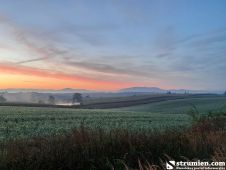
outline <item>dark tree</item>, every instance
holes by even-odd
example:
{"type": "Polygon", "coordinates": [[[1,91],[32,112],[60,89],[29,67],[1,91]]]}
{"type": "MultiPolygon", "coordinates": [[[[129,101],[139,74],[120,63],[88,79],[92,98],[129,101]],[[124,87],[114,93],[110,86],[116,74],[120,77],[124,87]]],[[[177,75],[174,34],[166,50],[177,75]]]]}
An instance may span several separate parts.
{"type": "Polygon", "coordinates": [[[167,94],[171,94],[171,91],[168,91],[167,94]]]}
{"type": "Polygon", "coordinates": [[[51,95],[50,94],[48,101],[50,104],[55,104],[55,98],[51,95]]]}
{"type": "Polygon", "coordinates": [[[81,104],[82,104],[83,100],[82,98],[82,94],[80,93],[74,93],[73,95],[72,102],[73,104],[77,102],[81,104]]]}
{"type": "Polygon", "coordinates": [[[5,97],[2,95],[0,97],[0,103],[3,103],[7,101],[5,97]]]}
{"type": "Polygon", "coordinates": [[[226,95],[226,91],[225,90],[224,95],[226,95]]]}

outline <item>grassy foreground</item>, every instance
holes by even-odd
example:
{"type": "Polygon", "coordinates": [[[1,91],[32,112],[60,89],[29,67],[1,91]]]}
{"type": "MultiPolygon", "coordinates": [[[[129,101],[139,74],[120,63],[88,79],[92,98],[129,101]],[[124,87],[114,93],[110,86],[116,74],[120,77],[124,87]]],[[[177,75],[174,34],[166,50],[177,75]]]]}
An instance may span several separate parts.
{"type": "Polygon", "coordinates": [[[142,169],[142,166],[147,166],[147,169],[165,169],[164,161],[168,159],[172,159],[180,161],[186,159],[199,159],[224,161],[226,154],[226,134],[224,130],[225,122],[225,117],[206,118],[198,120],[190,127],[180,131],[172,129],[170,129],[160,132],[155,131],[143,132],[130,132],[126,130],[118,129],[114,129],[109,131],[105,131],[101,129],[97,130],[93,130],[82,126],[64,135],[58,135],[50,137],[38,137],[30,139],[13,140],[1,146],[0,159],[0,169],[5,170],[70,170],[75,169],[86,170],[91,169],[96,170],[119,169],[132,169],[137,168],[142,169]]]}

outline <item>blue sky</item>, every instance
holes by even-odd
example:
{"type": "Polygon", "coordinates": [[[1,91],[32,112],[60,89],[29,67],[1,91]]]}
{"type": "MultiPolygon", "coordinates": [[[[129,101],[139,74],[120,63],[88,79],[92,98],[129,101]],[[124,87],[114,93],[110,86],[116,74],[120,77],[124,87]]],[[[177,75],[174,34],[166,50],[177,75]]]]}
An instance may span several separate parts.
{"type": "MultiPolygon", "coordinates": [[[[226,5],[226,1],[222,0],[119,0],[69,0],[65,1],[55,0],[45,0],[36,1],[26,0],[14,1],[10,0],[6,1],[1,1],[0,11],[0,63],[2,67],[0,77],[16,75],[16,83],[20,87],[41,87],[42,81],[49,82],[36,72],[42,71],[51,76],[63,86],[96,89],[115,89],[130,86],[156,86],[164,88],[209,89],[217,89],[224,90],[226,86],[226,5]],[[64,75],[71,78],[66,85],[56,74],[64,75]],[[98,82],[95,87],[84,81],[98,82]],[[33,68],[32,74],[25,72],[33,68]],[[108,84],[101,86],[101,82],[108,84]],[[31,78],[31,81],[23,80],[31,78]],[[34,77],[39,78],[38,82],[34,77]]],[[[53,85],[53,89],[59,87],[53,85]]]]}

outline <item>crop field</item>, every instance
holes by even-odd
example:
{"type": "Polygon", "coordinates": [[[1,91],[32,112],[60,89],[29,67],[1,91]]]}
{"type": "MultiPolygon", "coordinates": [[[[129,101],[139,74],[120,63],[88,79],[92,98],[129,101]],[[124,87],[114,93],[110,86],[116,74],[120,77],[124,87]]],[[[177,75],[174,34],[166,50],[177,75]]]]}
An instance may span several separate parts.
{"type": "Polygon", "coordinates": [[[197,99],[195,98],[202,99],[209,99],[207,98],[218,99],[223,97],[223,96],[211,94],[165,94],[152,94],[150,95],[138,95],[123,97],[116,97],[118,98],[113,97],[99,98],[93,99],[89,101],[84,101],[82,108],[97,109],[108,109],[115,108],[128,107],[142,105],[144,104],[157,103],[165,101],[175,101],[179,99],[197,99]]]}
{"type": "Polygon", "coordinates": [[[55,108],[15,107],[10,107],[2,106],[0,109],[0,139],[2,140],[12,138],[21,138],[35,136],[48,135],[62,133],[66,132],[75,127],[80,126],[82,122],[86,126],[94,128],[102,128],[106,129],[119,128],[136,130],[153,129],[159,129],[164,127],[175,126],[184,126],[189,124],[189,116],[185,114],[163,114],[143,112],[133,112],[117,111],[101,110],[71,109],[55,108]]]}
{"type": "Polygon", "coordinates": [[[150,103],[150,104],[113,109],[87,109],[69,108],[10,106],[0,106],[0,151],[0,169],[61,169],[113,169],[124,169],[125,165],[134,169],[143,166],[150,162],[154,166],[165,167],[161,160],[169,159],[163,156],[168,155],[176,160],[181,160],[181,155],[190,160],[197,158],[208,160],[215,159],[221,161],[225,159],[225,151],[217,148],[225,148],[225,109],[226,97],[207,97],[205,98],[192,98],[180,99],[150,103]],[[213,111],[209,117],[199,115],[200,119],[192,118],[192,111],[208,114],[209,111],[213,111]]]}
{"type": "Polygon", "coordinates": [[[145,130],[156,129],[161,130],[169,127],[178,128],[191,125],[191,118],[187,113],[195,106],[200,113],[207,113],[211,111],[221,111],[226,106],[226,97],[207,97],[205,98],[195,98],[179,99],[141,105],[114,109],[83,109],[61,108],[31,107],[1,106],[0,107],[0,142],[7,139],[28,138],[35,136],[52,135],[64,133],[70,131],[70,130],[83,124],[87,127],[93,128],[112,129],[118,128],[138,131],[145,130]]]}
{"type": "Polygon", "coordinates": [[[223,97],[213,97],[197,98],[193,98],[181,99],[165,101],[154,103],[145,104],[141,105],[126,107],[118,109],[112,109],[114,110],[142,112],[162,113],[171,113],[175,114],[176,113],[185,114],[189,112],[194,106],[196,107],[198,112],[202,113],[206,113],[214,111],[221,111],[226,109],[226,97],[221,96],[223,97]]]}

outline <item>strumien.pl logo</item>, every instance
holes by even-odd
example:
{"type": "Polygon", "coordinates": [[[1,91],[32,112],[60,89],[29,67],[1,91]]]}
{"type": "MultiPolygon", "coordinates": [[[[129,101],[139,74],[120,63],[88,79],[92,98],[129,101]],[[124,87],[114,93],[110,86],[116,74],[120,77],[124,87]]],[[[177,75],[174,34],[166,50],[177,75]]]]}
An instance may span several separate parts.
{"type": "Polygon", "coordinates": [[[199,160],[197,161],[184,162],[182,161],[177,162],[173,160],[169,161],[167,161],[166,164],[166,169],[168,170],[172,170],[176,169],[181,170],[179,169],[194,170],[201,170],[205,169],[212,170],[225,170],[225,162],[209,162],[205,161],[205,162],[199,160]]]}
{"type": "Polygon", "coordinates": [[[175,161],[168,161],[170,162],[166,162],[166,168],[170,170],[174,169],[175,167],[175,161]]]}

